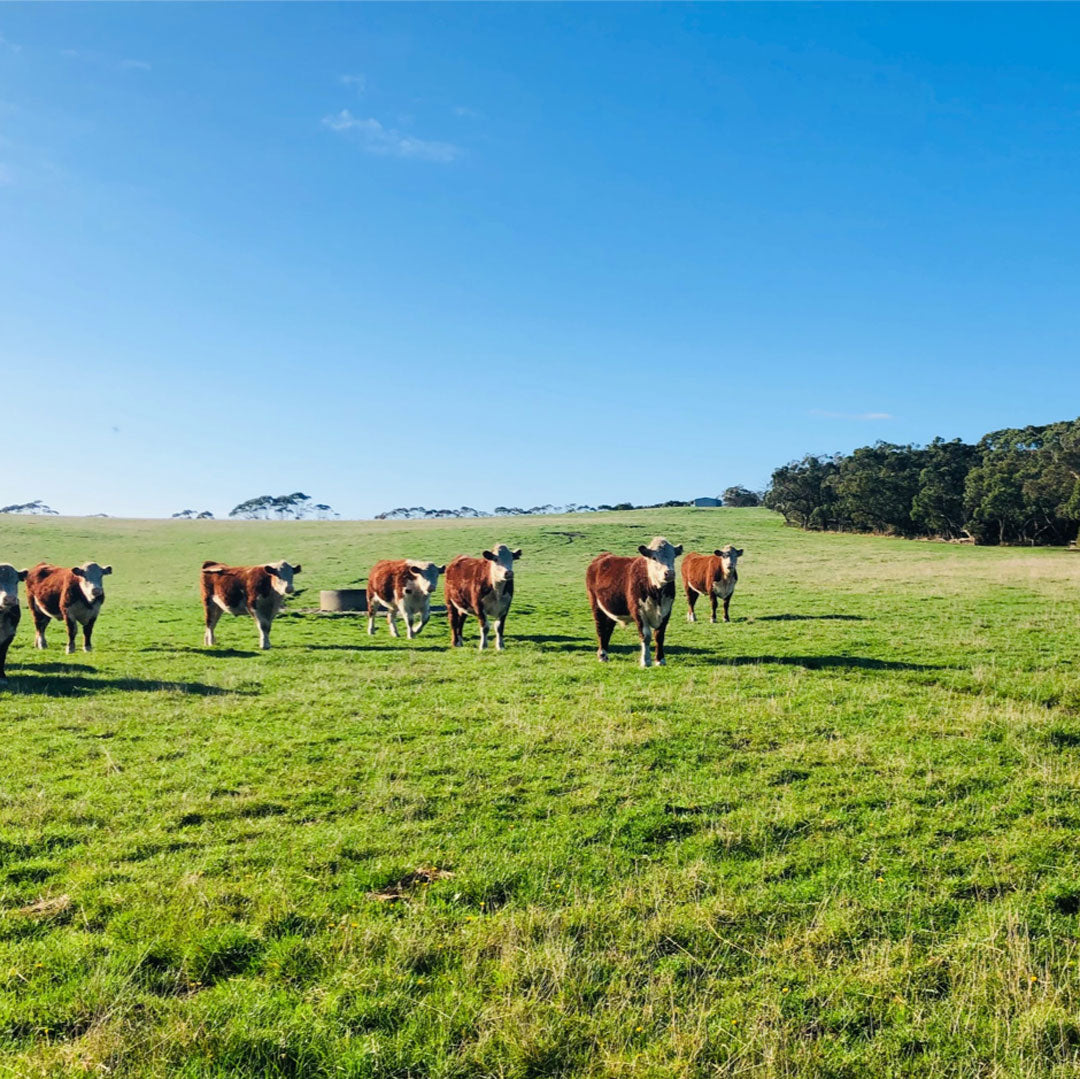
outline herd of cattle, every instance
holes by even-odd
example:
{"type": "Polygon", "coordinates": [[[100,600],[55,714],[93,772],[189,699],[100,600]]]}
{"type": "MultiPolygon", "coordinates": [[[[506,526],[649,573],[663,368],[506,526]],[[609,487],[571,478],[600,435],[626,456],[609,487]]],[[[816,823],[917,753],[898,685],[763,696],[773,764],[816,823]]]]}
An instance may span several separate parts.
{"type": "MultiPolygon", "coordinates": [[[[398,637],[397,618],[402,617],[409,640],[419,634],[430,619],[431,597],[442,574],[453,647],[462,646],[464,621],[471,615],[479,622],[481,651],[487,646],[489,625],[494,625],[495,648],[503,649],[505,626],[514,591],[514,563],[523,553],[500,543],[477,558],[460,555],[444,566],[420,560],[382,560],[373,567],[368,578],[368,634],[374,634],[376,611],[385,610],[390,633],[398,637]]],[[[639,545],[637,556],[598,555],[586,569],[586,585],[598,636],[598,659],[605,661],[614,626],[635,623],[641,641],[641,666],[651,667],[654,637],[656,663],[664,665],[664,639],[675,596],[675,562],[684,550],[657,536],[649,545],[639,545]]],[[[84,651],[90,652],[93,629],[105,598],[104,579],[113,569],[92,561],[70,569],[43,563],[29,570],[16,570],[11,564],[0,564],[0,679],[4,678],[7,653],[20,620],[18,582],[25,581],[27,601],[35,625],[35,647],[45,648],[45,631],[51,619],[65,623],[68,655],[75,651],[77,626],[82,626],[84,651]]],[[[205,617],[205,645],[215,645],[214,630],[223,613],[252,616],[257,626],[261,648],[268,649],[271,624],[294,589],[294,578],[302,566],[284,561],[252,566],[231,566],[208,560],[201,568],[201,588],[205,617]]],[[[687,552],[680,567],[692,623],[697,596],[709,596],[713,622],[717,622],[717,601],[722,601],[724,622],[737,579],[737,559],[744,551],[729,545],[708,555],[687,552]]]]}

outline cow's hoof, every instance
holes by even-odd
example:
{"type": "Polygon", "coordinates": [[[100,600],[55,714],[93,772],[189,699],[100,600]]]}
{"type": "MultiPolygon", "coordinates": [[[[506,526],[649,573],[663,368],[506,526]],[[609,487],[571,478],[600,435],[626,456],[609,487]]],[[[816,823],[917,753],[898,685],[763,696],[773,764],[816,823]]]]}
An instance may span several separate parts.
{"type": "Polygon", "coordinates": [[[600,651],[597,655],[598,661],[606,663],[609,658],[606,652],[600,651]]]}
{"type": "Polygon", "coordinates": [[[91,653],[92,651],[92,647],[88,645],[86,645],[83,649],[84,653],[91,653]]]}
{"type": "Polygon", "coordinates": [[[664,659],[659,659],[655,662],[657,666],[665,666],[666,664],[666,660],[664,659]]]}
{"type": "Polygon", "coordinates": [[[65,654],[70,655],[75,654],[75,648],[72,646],[67,646],[65,649],[65,654]]]}

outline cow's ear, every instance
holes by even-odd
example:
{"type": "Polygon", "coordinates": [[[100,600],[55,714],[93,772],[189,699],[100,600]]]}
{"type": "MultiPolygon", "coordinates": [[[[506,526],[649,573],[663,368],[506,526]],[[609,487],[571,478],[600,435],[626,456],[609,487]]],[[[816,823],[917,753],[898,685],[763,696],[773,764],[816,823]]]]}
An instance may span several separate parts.
{"type": "Polygon", "coordinates": [[[25,569],[17,571],[18,580],[25,581],[27,578],[29,571],[28,569],[25,569]]]}
{"type": "Polygon", "coordinates": [[[489,550],[484,550],[482,553],[482,557],[488,560],[493,561],[497,561],[495,554],[489,550]]]}
{"type": "Polygon", "coordinates": [[[293,573],[296,574],[301,572],[302,568],[300,564],[298,564],[293,567],[293,573]]]}
{"type": "Polygon", "coordinates": [[[81,578],[85,578],[85,571],[80,567],[72,567],[71,573],[72,572],[74,576],[81,578]]]}
{"type": "Polygon", "coordinates": [[[638,548],[639,553],[643,556],[647,558],[651,557],[652,553],[651,549],[641,543],[638,548]]]}
{"type": "Polygon", "coordinates": [[[522,555],[522,549],[517,549],[512,552],[512,556],[514,560],[520,559],[522,555]]]}
{"type": "Polygon", "coordinates": [[[723,553],[725,553],[720,549],[715,549],[713,554],[717,557],[723,557],[723,553]]]}
{"type": "Polygon", "coordinates": [[[674,552],[676,557],[682,555],[683,551],[683,545],[679,544],[674,548],[674,552]]]}
{"type": "Polygon", "coordinates": [[[272,576],[278,576],[278,572],[276,568],[272,565],[267,564],[263,567],[266,572],[272,576]]]}
{"type": "Polygon", "coordinates": [[[744,553],[744,551],[745,550],[736,548],[734,552],[738,557],[742,557],[744,553]]]}
{"type": "Polygon", "coordinates": [[[113,571],[111,565],[103,567],[102,572],[103,575],[111,575],[113,571]]]}
{"type": "Polygon", "coordinates": [[[419,576],[423,575],[424,571],[423,567],[418,566],[414,565],[407,566],[407,571],[415,576],[419,576]]]}
{"type": "Polygon", "coordinates": [[[445,574],[446,568],[445,564],[436,568],[436,572],[441,575],[445,574]]]}

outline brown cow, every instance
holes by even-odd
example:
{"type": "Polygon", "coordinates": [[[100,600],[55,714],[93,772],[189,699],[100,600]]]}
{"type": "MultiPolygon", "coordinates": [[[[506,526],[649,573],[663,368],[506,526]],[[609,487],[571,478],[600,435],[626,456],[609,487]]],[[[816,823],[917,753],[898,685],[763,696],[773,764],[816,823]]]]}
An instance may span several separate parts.
{"type": "Polygon", "coordinates": [[[414,560],[382,560],[375,564],[368,577],[367,597],[368,611],[368,634],[374,635],[376,608],[386,608],[388,626],[393,637],[398,637],[397,618],[399,614],[404,619],[407,638],[412,639],[420,633],[430,619],[430,598],[438,583],[438,578],[447,568],[433,563],[414,560]],[[413,626],[418,615],[419,625],[413,626]]]}
{"type": "Polygon", "coordinates": [[[285,597],[294,592],[293,576],[301,572],[301,566],[282,561],[254,566],[230,566],[208,560],[202,564],[201,585],[206,627],[204,640],[205,646],[213,646],[215,642],[214,630],[224,611],[236,616],[252,614],[259,632],[261,650],[270,648],[269,634],[272,622],[284,605],[285,597]]]}
{"type": "Polygon", "coordinates": [[[715,550],[711,556],[693,552],[687,553],[681,565],[681,572],[689,609],[687,618],[691,623],[696,621],[694,608],[698,595],[708,595],[711,603],[711,622],[715,624],[717,620],[717,599],[723,599],[723,622],[730,622],[728,610],[731,597],[738,579],[737,572],[737,561],[744,551],[729,544],[723,548],[715,550]]]}
{"type": "Polygon", "coordinates": [[[682,552],[682,545],[672,546],[664,537],[655,537],[648,546],[639,545],[639,557],[620,557],[604,551],[587,568],[586,584],[596,626],[599,645],[597,654],[600,661],[607,661],[610,639],[616,624],[623,625],[631,619],[638,628],[641,644],[640,666],[651,667],[650,645],[654,632],[656,640],[656,663],[665,665],[664,640],[675,594],[675,560],[682,552]]]}
{"type": "Polygon", "coordinates": [[[6,658],[11,642],[15,635],[21,616],[18,592],[18,583],[27,579],[28,570],[16,570],[11,564],[0,564],[0,682],[6,680],[5,666],[6,658]]]}
{"type": "Polygon", "coordinates": [[[45,634],[50,618],[64,622],[67,630],[66,654],[75,653],[76,623],[83,626],[83,646],[85,653],[92,650],[92,632],[105,597],[103,577],[112,573],[112,566],[101,566],[95,562],[87,562],[80,566],[67,568],[41,563],[30,570],[26,579],[27,602],[35,623],[35,646],[40,649],[46,648],[45,634]]]}
{"type": "Polygon", "coordinates": [[[486,649],[489,618],[495,622],[496,650],[504,649],[503,636],[507,614],[512,600],[514,584],[513,562],[521,557],[521,549],[511,551],[506,545],[500,543],[491,550],[484,550],[480,559],[462,555],[457,557],[446,567],[444,586],[453,647],[459,647],[463,645],[462,632],[466,618],[470,613],[477,618],[480,628],[479,650],[486,649]]]}

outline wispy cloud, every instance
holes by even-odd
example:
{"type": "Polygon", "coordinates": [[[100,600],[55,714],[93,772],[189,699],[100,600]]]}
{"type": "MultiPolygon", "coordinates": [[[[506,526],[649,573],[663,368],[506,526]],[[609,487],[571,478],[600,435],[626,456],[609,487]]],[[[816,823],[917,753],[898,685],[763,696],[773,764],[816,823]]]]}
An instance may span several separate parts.
{"type": "Polygon", "coordinates": [[[0,34],[0,49],[4,49],[16,53],[21,52],[22,46],[11,41],[0,34]]]}
{"type": "Polygon", "coordinates": [[[819,417],[833,419],[868,421],[892,420],[893,416],[886,412],[872,412],[854,413],[817,409],[811,409],[808,414],[819,417]]]}
{"type": "Polygon", "coordinates": [[[373,154],[444,163],[452,162],[462,156],[461,148],[446,142],[422,139],[385,127],[375,118],[363,119],[356,117],[347,109],[342,109],[339,113],[325,117],[321,123],[329,129],[355,138],[365,151],[373,154]]]}
{"type": "Polygon", "coordinates": [[[354,88],[357,92],[362,94],[366,90],[367,81],[365,76],[361,74],[342,74],[338,80],[340,84],[354,88]]]}
{"type": "Polygon", "coordinates": [[[466,106],[459,106],[453,107],[453,114],[460,118],[480,118],[482,114],[476,110],[466,106]]]}
{"type": "Polygon", "coordinates": [[[5,164],[0,161],[0,187],[13,185],[14,181],[14,175],[11,169],[5,164]]]}
{"type": "Polygon", "coordinates": [[[88,63],[121,70],[152,71],[152,65],[147,61],[131,58],[126,58],[118,61],[106,55],[96,51],[71,48],[60,49],[60,54],[66,58],[80,60],[88,63]]]}
{"type": "Polygon", "coordinates": [[[152,65],[148,62],[136,59],[124,59],[117,65],[122,69],[129,70],[152,71],[152,65]]]}

